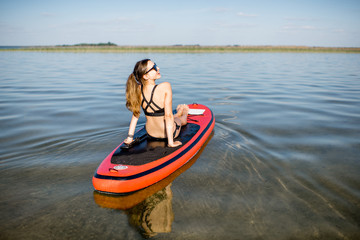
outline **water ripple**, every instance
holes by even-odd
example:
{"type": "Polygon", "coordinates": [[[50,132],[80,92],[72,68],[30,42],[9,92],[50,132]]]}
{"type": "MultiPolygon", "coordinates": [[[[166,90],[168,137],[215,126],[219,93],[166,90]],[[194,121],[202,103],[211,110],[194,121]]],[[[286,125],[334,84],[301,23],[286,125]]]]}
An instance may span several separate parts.
{"type": "MultiPolygon", "coordinates": [[[[160,54],[147,53],[146,57],[153,58],[161,68],[162,81],[169,81],[173,88],[173,105],[196,102],[209,106],[216,117],[215,134],[195,164],[175,180],[171,187],[173,194],[172,206],[175,215],[172,232],[163,236],[170,239],[198,238],[217,239],[229,238],[254,239],[289,239],[295,236],[300,239],[355,239],[359,237],[360,203],[360,139],[360,58],[358,54],[276,54],[272,53],[230,54],[160,54]]],[[[0,231],[23,236],[31,233],[34,225],[60,233],[72,226],[94,233],[109,229],[109,239],[124,236],[137,237],[134,229],[129,226],[127,216],[99,208],[93,203],[91,177],[97,165],[126,137],[131,114],[126,110],[124,92],[126,79],[137,60],[144,58],[144,54],[132,54],[0,52],[0,159],[2,178],[0,184],[2,195],[1,201],[2,222],[0,231]],[[64,213],[76,213],[76,222],[64,213]]],[[[40,236],[48,236],[46,230],[38,230],[40,236]]],[[[143,115],[138,122],[144,124],[143,115]]],[[[84,237],[74,233],[75,238],[84,237]]]]}

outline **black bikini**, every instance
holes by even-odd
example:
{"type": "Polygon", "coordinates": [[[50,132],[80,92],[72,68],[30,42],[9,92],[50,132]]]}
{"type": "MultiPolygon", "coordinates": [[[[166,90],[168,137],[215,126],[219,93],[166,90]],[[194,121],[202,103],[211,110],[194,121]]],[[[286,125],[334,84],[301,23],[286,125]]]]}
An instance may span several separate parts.
{"type": "Polygon", "coordinates": [[[143,84],[141,87],[141,91],[143,98],[141,105],[146,116],[152,116],[156,117],[159,116],[163,116],[165,115],[164,108],[160,108],[159,106],[154,103],[153,98],[154,92],[156,88],[159,85],[155,85],[151,93],[151,96],[150,101],[147,101],[143,92],[143,84]],[[153,111],[154,112],[149,112],[146,110],[150,107],[153,111]],[[144,109],[143,104],[145,102],[146,102],[146,106],[144,109]],[[154,108],[155,106],[157,109],[156,111],[154,108]],[[153,105],[153,106],[151,105],[152,103],[153,105]]]}
{"type": "MultiPolygon", "coordinates": [[[[154,92],[155,90],[158,85],[155,85],[151,93],[150,101],[147,101],[144,94],[143,89],[143,85],[141,85],[141,91],[143,98],[141,105],[146,116],[159,117],[164,116],[165,114],[164,108],[160,108],[157,104],[154,103],[153,98],[154,92]],[[154,112],[149,112],[146,110],[150,107],[153,111],[154,112]],[[143,106],[144,102],[147,104],[145,108],[143,106]],[[157,110],[154,109],[156,108],[157,110]]],[[[182,126],[179,126],[175,121],[176,127],[173,137],[175,138],[176,132],[182,126]]],[[[152,138],[154,138],[151,135],[147,134],[152,138]]],[[[160,139],[158,138],[156,138],[156,139],[160,139]]]]}

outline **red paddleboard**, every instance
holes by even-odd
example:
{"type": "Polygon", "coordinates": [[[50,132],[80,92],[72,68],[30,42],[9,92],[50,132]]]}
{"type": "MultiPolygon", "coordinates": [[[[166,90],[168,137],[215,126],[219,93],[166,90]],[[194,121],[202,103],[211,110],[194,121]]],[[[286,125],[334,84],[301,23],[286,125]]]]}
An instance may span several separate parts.
{"type": "Polygon", "coordinates": [[[168,176],[178,169],[194,157],[209,137],[215,125],[215,119],[211,110],[206,106],[199,104],[189,104],[188,124],[182,127],[179,137],[175,139],[182,142],[181,146],[173,148],[167,147],[167,141],[156,141],[148,138],[146,132],[145,127],[141,128],[134,136],[135,141],[134,145],[129,147],[123,143],[116,148],[105,158],[96,171],[93,177],[93,185],[96,191],[113,194],[128,194],[143,189],[160,181],[168,176]]]}

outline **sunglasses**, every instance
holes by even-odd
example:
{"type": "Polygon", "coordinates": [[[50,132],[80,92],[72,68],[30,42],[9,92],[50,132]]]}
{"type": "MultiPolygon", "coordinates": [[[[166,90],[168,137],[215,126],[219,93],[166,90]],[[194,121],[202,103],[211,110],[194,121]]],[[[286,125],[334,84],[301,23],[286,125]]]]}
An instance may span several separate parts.
{"type": "Polygon", "coordinates": [[[157,66],[155,62],[152,68],[151,68],[147,71],[144,73],[146,74],[153,70],[157,71],[157,66]]]}

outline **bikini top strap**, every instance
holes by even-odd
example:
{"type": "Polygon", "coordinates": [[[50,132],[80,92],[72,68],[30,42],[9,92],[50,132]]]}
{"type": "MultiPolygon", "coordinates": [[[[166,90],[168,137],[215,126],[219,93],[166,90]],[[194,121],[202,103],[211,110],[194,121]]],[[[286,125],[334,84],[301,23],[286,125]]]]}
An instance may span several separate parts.
{"type": "Polygon", "coordinates": [[[158,105],[153,102],[153,98],[154,92],[156,88],[159,85],[155,85],[153,89],[152,88],[151,96],[149,101],[146,100],[143,90],[143,85],[141,86],[141,90],[143,98],[142,103],[141,105],[143,106],[144,101],[146,102],[147,106],[144,108],[143,108],[146,113],[147,113],[148,106],[149,107],[155,112],[156,110],[150,105],[152,104],[159,110],[161,109],[158,105]]]}
{"type": "Polygon", "coordinates": [[[155,90],[158,85],[155,85],[153,89],[152,90],[150,99],[149,103],[152,103],[153,102],[152,98],[153,99],[154,92],[155,90]]]}
{"type": "MultiPolygon", "coordinates": [[[[151,104],[152,103],[158,110],[162,109],[153,101],[153,98],[154,92],[156,88],[158,85],[155,85],[153,89],[151,94],[151,98],[149,102],[151,104]]],[[[154,109],[150,106],[152,110],[156,111],[154,110],[156,109],[154,109]]]]}

